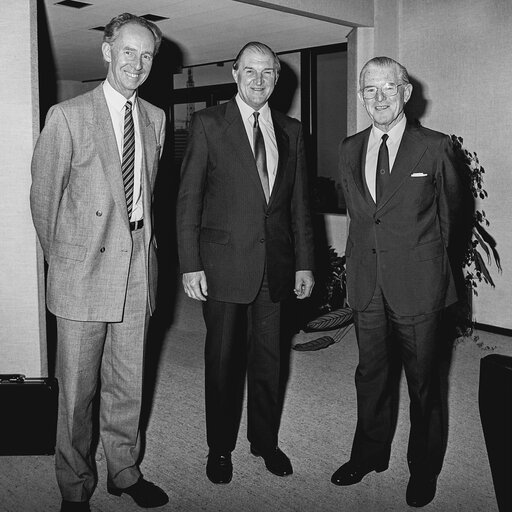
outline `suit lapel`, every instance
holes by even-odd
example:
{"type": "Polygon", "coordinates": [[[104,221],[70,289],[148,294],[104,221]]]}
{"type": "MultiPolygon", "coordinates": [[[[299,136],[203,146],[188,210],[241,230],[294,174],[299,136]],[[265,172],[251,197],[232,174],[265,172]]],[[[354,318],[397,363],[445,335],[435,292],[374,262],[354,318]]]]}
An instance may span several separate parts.
{"type": "Polygon", "coordinates": [[[368,129],[362,132],[359,144],[357,146],[353,156],[354,158],[351,164],[352,166],[352,172],[354,181],[360,193],[371,208],[375,208],[375,203],[368,189],[365,178],[366,156],[369,137],[371,126],[368,129]]]}
{"type": "Polygon", "coordinates": [[[137,103],[138,108],[139,122],[139,131],[141,140],[142,154],[142,173],[147,183],[153,183],[156,171],[153,165],[154,160],[157,151],[156,147],[155,130],[146,110],[139,99],[137,103]]]}
{"type": "Polygon", "coordinates": [[[241,172],[246,172],[260,192],[262,198],[266,203],[264,192],[262,187],[253,153],[247,136],[246,131],[240,112],[234,98],[226,104],[225,118],[226,126],[226,139],[232,146],[234,152],[238,157],[241,163],[241,172]]]}
{"type": "Polygon", "coordinates": [[[278,163],[274,183],[269,201],[269,205],[277,193],[282,182],[288,158],[289,150],[289,138],[284,127],[280,123],[272,111],[271,110],[274,130],[278,151],[278,163]]]}
{"type": "Polygon", "coordinates": [[[408,123],[403,135],[395,161],[391,170],[390,178],[384,194],[378,208],[379,210],[384,207],[400,187],[408,178],[420,160],[427,147],[418,136],[415,128],[408,123]]]}
{"type": "Polygon", "coordinates": [[[146,221],[144,225],[144,229],[146,234],[146,241],[150,241],[153,222],[147,222],[151,217],[150,213],[151,209],[153,185],[157,169],[154,163],[157,153],[155,131],[151,120],[141,101],[139,99],[137,103],[138,109],[139,125],[139,129],[142,151],[141,174],[141,183],[143,198],[143,210],[146,221]]]}
{"type": "Polygon", "coordinates": [[[122,178],[121,167],[121,162],[111,118],[103,91],[103,86],[99,85],[93,92],[93,108],[92,129],[98,154],[110,186],[114,201],[117,206],[123,214],[121,217],[125,220],[128,228],[128,219],[126,207],[126,200],[122,178]]]}

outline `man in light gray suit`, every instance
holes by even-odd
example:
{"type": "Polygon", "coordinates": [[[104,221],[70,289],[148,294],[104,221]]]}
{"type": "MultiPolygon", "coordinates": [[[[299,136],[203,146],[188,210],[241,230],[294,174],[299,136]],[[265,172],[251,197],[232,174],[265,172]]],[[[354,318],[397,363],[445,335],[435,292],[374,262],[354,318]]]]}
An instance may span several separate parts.
{"type": "Polygon", "coordinates": [[[152,193],[165,133],[165,112],[137,97],[137,89],[148,77],[161,40],[161,32],[153,23],[125,12],[112,19],[105,29],[101,52],[108,68],[106,80],[93,91],[51,107],[33,155],[32,170],[31,206],[34,223],[48,265],[47,288],[47,307],[57,317],[57,373],[60,387],[56,458],[56,474],[62,497],[61,511],[90,511],[89,501],[96,484],[94,457],[91,448],[92,422],[92,402],[101,381],[100,412],[100,434],[108,469],[107,491],[115,495],[128,494],[142,507],[157,507],[169,502],[162,489],[144,479],[139,468],[140,444],[139,425],[141,406],[144,348],[149,317],[155,306],[157,267],[152,225],[152,193]]]}

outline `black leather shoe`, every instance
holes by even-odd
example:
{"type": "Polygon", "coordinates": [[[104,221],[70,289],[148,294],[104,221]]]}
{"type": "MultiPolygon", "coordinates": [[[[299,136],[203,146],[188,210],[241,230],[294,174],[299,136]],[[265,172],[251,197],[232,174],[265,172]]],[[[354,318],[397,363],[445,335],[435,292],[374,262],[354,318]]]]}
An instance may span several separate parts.
{"type": "Polygon", "coordinates": [[[82,502],[78,502],[62,500],[60,512],[90,512],[90,507],[88,501],[82,502]]]}
{"type": "Polygon", "coordinates": [[[230,452],[222,454],[209,453],[206,468],[206,472],[207,476],[212,483],[219,484],[227,484],[232,480],[233,469],[230,452]]]}
{"type": "Polygon", "coordinates": [[[152,508],[164,505],[169,501],[167,494],[159,487],[152,483],[146,480],[141,476],[137,482],[131,486],[126,488],[118,488],[107,482],[107,493],[117,496],[120,496],[124,493],[130,496],[135,501],[137,505],[143,508],[152,508]]]}
{"type": "Polygon", "coordinates": [[[266,468],[272,473],[278,476],[287,476],[293,474],[293,469],[290,460],[278,447],[274,450],[268,453],[261,453],[252,446],[250,450],[252,455],[259,457],[261,456],[264,460],[266,468]]]}
{"type": "Polygon", "coordinates": [[[411,476],[406,491],[406,501],[409,506],[421,508],[431,502],[434,498],[436,493],[437,479],[437,475],[430,477],[411,476]]]}
{"type": "Polygon", "coordinates": [[[374,466],[361,466],[351,461],[349,461],[342,466],[331,476],[331,482],[336,485],[343,486],[353,485],[359,482],[369,473],[375,470],[377,473],[385,471],[388,467],[387,463],[372,465],[374,466]]]}

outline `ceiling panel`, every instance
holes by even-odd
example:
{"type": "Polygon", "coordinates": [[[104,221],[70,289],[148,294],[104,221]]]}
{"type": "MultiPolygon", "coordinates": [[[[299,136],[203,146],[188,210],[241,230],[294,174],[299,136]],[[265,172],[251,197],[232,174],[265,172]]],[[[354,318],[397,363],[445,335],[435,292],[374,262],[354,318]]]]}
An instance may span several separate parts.
{"type": "Polygon", "coordinates": [[[79,9],[58,5],[56,0],[44,0],[53,55],[58,79],[64,80],[77,80],[82,81],[98,79],[106,74],[101,55],[102,32],[89,30],[94,27],[103,26],[114,16],[125,11],[138,15],[153,14],[170,18],[157,23],[165,37],[178,46],[182,52],[184,65],[195,65],[232,59],[246,42],[256,40],[264,42],[278,52],[345,42],[350,27],[229,0],[84,0],[92,5],[79,9]]]}

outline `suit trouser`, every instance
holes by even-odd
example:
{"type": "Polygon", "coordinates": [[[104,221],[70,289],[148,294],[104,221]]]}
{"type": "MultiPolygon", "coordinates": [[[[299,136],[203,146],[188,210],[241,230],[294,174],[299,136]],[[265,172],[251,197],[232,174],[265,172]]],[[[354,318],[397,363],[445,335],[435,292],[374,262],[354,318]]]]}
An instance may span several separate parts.
{"type": "Polygon", "coordinates": [[[277,447],[280,416],[279,388],[280,378],[280,320],[281,304],[272,302],[269,293],[267,280],[265,276],[260,290],[254,301],[249,304],[238,304],[215,301],[209,298],[203,305],[203,312],[207,330],[205,349],[205,379],[207,440],[210,451],[218,453],[232,452],[235,447],[243,404],[244,384],[247,368],[248,398],[248,440],[262,454],[277,447]]]}
{"type": "Polygon", "coordinates": [[[93,401],[101,380],[100,401],[100,436],[106,459],[109,479],[116,487],[123,488],[134,484],[141,474],[137,464],[140,452],[139,422],[141,407],[144,345],[148,322],[147,291],[143,229],[133,232],[133,247],[123,321],[116,323],[74,321],[57,317],[57,373],[60,388],[56,454],[56,475],[63,499],[71,501],[87,501],[92,494],[96,483],[94,456],[91,447],[93,427],[93,401]]]}
{"type": "Polygon", "coordinates": [[[355,375],[358,409],[358,422],[352,448],[351,460],[362,466],[386,465],[389,460],[392,439],[396,423],[400,374],[403,363],[410,399],[410,431],[407,456],[411,474],[438,474],[441,468],[443,439],[437,353],[442,312],[438,312],[410,317],[397,316],[386,301],[378,285],[371,302],[364,311],[355,312],[354,316],[359,352],[359,363],[355,375]]]}

